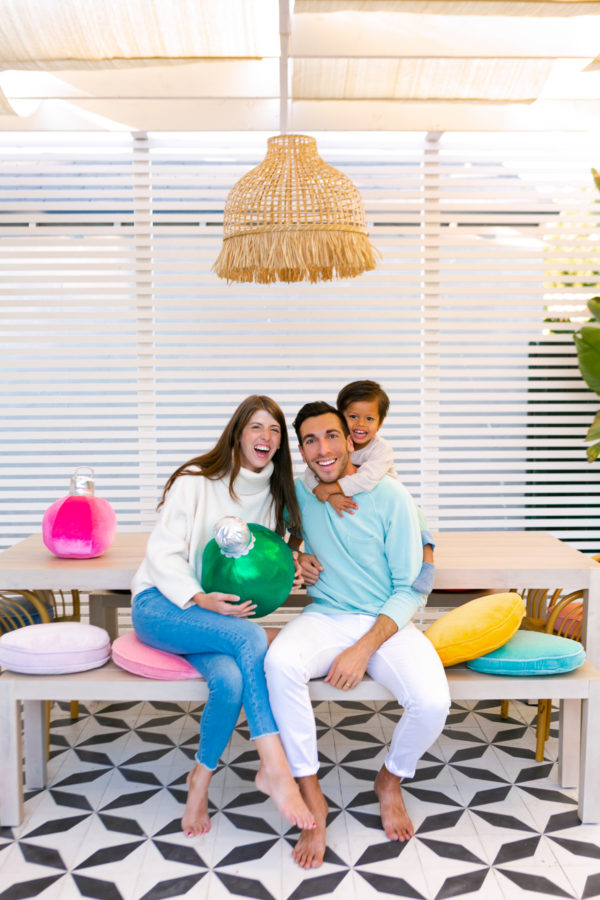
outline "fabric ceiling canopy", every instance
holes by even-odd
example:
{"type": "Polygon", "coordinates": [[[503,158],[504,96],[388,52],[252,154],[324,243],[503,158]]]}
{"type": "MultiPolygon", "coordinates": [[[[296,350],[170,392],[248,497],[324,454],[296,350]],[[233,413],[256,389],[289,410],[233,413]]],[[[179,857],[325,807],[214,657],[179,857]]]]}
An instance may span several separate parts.
{"type": "Polygon", "coordinates": [[[287,130],[462,130],[496,128],[581,129],[600,116],[600,76],[598,72],[600,2],[580,0],[537,2],[478,0],[296,0],[288,23],[286,0],[75,0],[0,0],[0,129],[11,119],[16,126],[36,130],[72,127],[71,119],[60,120],[64,110],[94,118],[101,129],[107,121],[127,130],[175,130],[196,129],[277,131],[285,120],[287,130]],[[59,99],[64,107],[43,109],[37,119],[31,109],[59,99]],[[530,115],[519,111],[520,106],[537,104],[530,115]],[[468,104],[483,105],[474,112],[468,104]]]}
{"type": "Polygon", "coordinates": [[[590,14],[590,7],[600,7],[598,0],[548,0],[541,2],[534,0],[295,0],[295,12],[341,11],[345,10],[399,12],[451,15],[540,16],[573,15],[590,14]]]}
{"type": "Polygon", "coordinates": [[[201,0],[104,0],[0,0],[0,60],[3,68],[65,68],[119,64],[129,61],[179,60],[212,57],[259,57],[277,54],[279,49],[278,0],[253,0],[252,4],[239,0],[201,0]]]}

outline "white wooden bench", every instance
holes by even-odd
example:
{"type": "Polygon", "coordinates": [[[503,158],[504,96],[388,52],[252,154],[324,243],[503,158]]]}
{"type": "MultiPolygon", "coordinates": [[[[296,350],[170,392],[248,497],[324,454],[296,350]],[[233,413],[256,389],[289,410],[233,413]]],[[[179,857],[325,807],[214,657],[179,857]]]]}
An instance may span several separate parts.
{"type": "MultiPolygon", "coordinates": [[[[203,680],[162,681],[143,678],[129,673],[110,662],[103,667],[85,672],[55,676],[30,676],[5,671],[0,674],[0,826],[16,826],[22,822],[24,814],[23,760],[25,765],[25,783],[31,790],[46,786],[47,736],[44,707],[45,700],[68,701],[76,698],[82,701],[200,701],[207,698],[207,686],[203,680]],[[21,704],[23,712],[23,729],[21,725],[21,704]]],[[[582,822],[600,823],[600,768],[596,763],[600,736],[600,673],[587,661],[581,668],[566,675],[524,678],[483,675],[472,671],[465,666],[456,666],[446,670],[453,700],[485,700],[501,698],[523,700],[551,696],[560,701],[558,778],[563,787],[579,786],[578,814],[582,822]]],[[[318,679],[310,683],[311,698],[318,701],[356,700],[369,702],[393,699],[385,688],[366,677],[354,690],[341,692],[318,679]]]]}

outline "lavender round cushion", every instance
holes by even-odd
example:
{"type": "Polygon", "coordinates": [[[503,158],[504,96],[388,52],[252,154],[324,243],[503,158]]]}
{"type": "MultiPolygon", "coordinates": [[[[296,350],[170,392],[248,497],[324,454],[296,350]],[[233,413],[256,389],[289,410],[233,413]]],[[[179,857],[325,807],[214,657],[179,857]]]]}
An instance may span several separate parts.
{"type": "Polygon", "coordinates": [[[0,666],[12,671],[27,674],[64,674],[96,668],[106,663],[110,657],[110,640],[106,631],[96,626],[78,622],[53,622],[29,625],[2,635],[0,639],[0,666]]]}
{"type": "Polygon", "coordinates": [[[161,680],[184,680],[202,677],[199,672],[182,656],[153,648],[141,642],[134,632],[129,632],[119,637],[113,642],[112,651],[113,661],[122,668],[134,674],[149,678],[161,680]]]}

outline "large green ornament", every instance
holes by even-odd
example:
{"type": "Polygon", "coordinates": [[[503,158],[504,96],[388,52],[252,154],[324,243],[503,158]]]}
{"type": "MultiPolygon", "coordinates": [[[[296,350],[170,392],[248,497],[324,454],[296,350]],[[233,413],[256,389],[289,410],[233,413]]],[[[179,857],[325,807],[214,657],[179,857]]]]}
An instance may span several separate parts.
{"type": "Polygon", "coordinates": [[[253,523],[247,524],[237,517],[228,516],[218,521],[214,527],[215,538],[208,542],[203,552],[201,584],[205,593],[216,591],[238,595],[241,602],[249,600],[257,605],[252,617],[262,618],[277,609],[288,597],[294,580],[295,568],[291,550],[281,537],[269,528],[253,523]]]}

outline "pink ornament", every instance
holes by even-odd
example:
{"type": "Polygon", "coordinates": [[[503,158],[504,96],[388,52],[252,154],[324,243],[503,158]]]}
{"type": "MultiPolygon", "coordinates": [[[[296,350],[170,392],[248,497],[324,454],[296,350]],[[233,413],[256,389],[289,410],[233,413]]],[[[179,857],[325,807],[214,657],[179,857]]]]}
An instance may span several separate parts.
{"type": "Polygon", "coordinates": [[[107,500],[94,496],[93,468],[80,466],[75,472],[71,480],[70,494],[54,502],[45,512],[42,524],[42,535],[44,544],[57,557],[86,559],[99,556],[107,550],[114,541],[117,525],[116,515],[111,505],[107,500]],[[86,470],[91,474],[81,474],[82,470],[86,470]]]}

